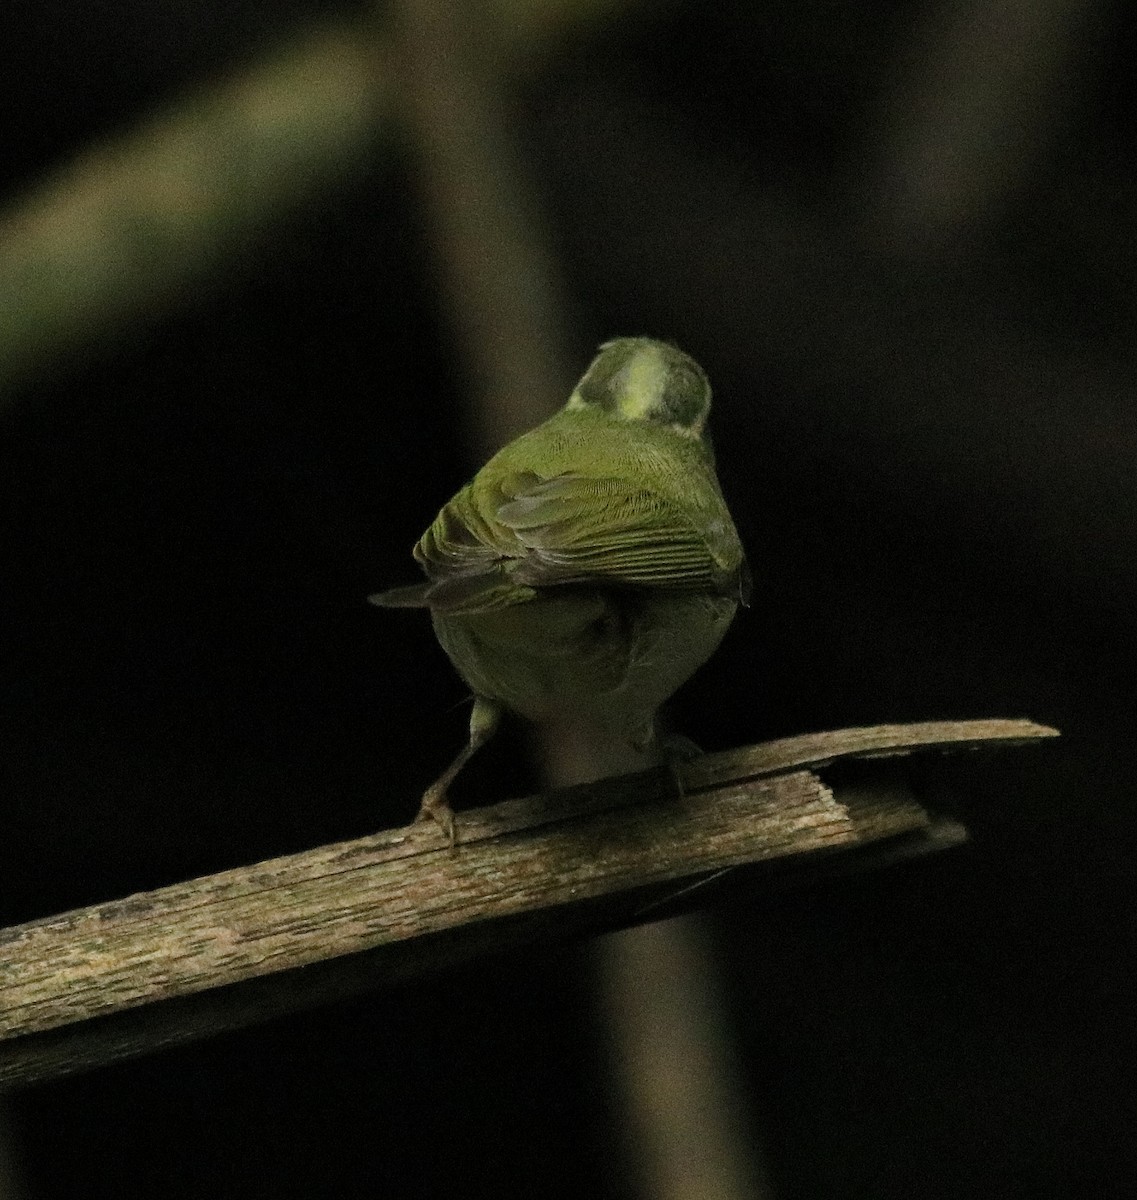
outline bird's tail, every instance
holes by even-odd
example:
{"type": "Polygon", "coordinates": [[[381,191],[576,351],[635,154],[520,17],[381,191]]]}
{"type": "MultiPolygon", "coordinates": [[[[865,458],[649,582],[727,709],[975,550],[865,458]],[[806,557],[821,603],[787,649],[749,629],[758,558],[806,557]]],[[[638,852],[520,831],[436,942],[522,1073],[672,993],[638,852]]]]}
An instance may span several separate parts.
{"type": "Polygon", "coordinates": [[[415,608],[430,607],[426,594],[431,585],[429,581],[423,581],[418,583],[396,587],[368,596],[368,602],[381,607],[404,608],[415,608]]]}

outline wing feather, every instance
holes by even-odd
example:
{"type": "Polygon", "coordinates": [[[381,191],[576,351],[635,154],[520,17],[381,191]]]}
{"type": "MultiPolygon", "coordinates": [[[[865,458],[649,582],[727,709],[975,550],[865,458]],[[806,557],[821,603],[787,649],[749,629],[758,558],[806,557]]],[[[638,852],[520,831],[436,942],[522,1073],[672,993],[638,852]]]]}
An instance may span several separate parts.
{"type": "Polygon", "coordinates": [[[678,504],[623,479],[563,473],[544,480],[532,471],[515,472],[474,494],[474,485],[467,486],[444,507],[414,551],[429,578],[424,599],[430,607],[454,613],[484,611],[533,599],[538,589],[575,584],[732,592],[740,589],[744,564],[737,536],[728,521],[702,521],[678,504]]]}

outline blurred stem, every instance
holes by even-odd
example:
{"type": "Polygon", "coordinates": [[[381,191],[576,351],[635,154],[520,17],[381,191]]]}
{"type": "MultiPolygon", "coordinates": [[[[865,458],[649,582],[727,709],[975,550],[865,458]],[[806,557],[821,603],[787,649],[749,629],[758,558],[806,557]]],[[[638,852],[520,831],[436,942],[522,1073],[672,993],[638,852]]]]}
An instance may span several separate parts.
{"type": "Polygon", "coordinates": [[[733,1039],[719,985],[721,973],[705,920],[691,916],[614,933],[595,943],[600,992],[611,1040],[612,1065],[624,1094],[629,1155],[643,1196],[658,1200],[756,1200],[772,1194],[762,1174],[745,1116],[751,1107],[735,1063],[738,1057],[725,1052],[733,1039]]]}
{"type": "MultiPolygon", "coordinates": [[[[568,337],[558,274],[537,212],[510,145],[499,86],[501,53],[478,6],[438,0],[401,0],[404,88],[419,149],[419,167],[446,312],[458,335],[474,385],[475,408],[470,439],[478,462],[513,436],[539,422],[564,400],[572,383],[564,364],[568,337]]],[[[629,1141],[644,1196],[669,1200],[753,1200],[761,1194],[751,1149],[740,1133],[738,1094],[728,1065],[734,1057],[714,982],[718,966],[693,928],[678,919],[607,941],[599,957],[601,998],[618,1049],[613,1057],[629,1141]],[[660,1089],[662,1079],[680,1080],[680,1086],[660,1089]],[[660,968],[654,974],[643,971],[648,960],[660,968]]],[[[629,771],[645,764],[630,748],[570,727],[537,731],[538,751],[546,783],[558,786],[629,771]]]]}
{"type": "Polygon", "coordinates": [[[468,438],[478,462],[558,407],[572,382],[562,356],[567,339],[558,274],[551,258],[535,204],[506,133],[505,102],[497,82],[503,76],[503,46],[482,5],[472,2],[457,6],[446,0],[403,0],[398,6],[401,94],[418,149],[419,185],[434,250],[434,263],[445,313],[456,335],[472,385],[477,416],[468,438]]]}
{"type": "Polygon", "coordinates": [[[89,149],[0,217],[0,362],[0,408],[18,382],[43,369],[64,352],[167,310],[195,285],[219,274],[243,248],[263,242],[280,219],[305,201],[334,189],[356,165],[390,108],[388,79],[373,39],[363,29],[332,26],[301,37],[242,74],[186,98],[126,136],[89,149]]]}
{"type": "MultiPolygon", "coordinates": [[[[95,144],[0,212],[0,412],[11,405],[19,388],[75,353],[167,313],[251,251],[264,252],[281,219],[334,192],[368,158],[372,145],[398,113],[384,37],[373,20],[339,21],[301,33],[240,73],[184,96],[125,135],[95,144]]],[[[495,0],[486,11],[485,27],[499,33],[511,70],[530,62],[564,30],[629,6],[632,0],[495,0]]],[[[443,64],[428,52],[420,65],[437,73],[443,64]]],[[[503,231],[487,253],[509,245],[503,231]]]]}

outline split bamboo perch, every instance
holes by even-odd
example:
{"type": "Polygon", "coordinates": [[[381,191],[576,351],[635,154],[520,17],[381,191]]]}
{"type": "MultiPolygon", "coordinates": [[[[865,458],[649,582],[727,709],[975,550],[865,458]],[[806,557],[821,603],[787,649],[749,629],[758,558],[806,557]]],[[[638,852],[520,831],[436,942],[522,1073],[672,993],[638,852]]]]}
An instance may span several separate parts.
{"type": "Polygon", "coordinates": [[[988,720],[877,726],[796,737],[701,757],[683,767],[683,795],[663,768],[517,800],[461,814],[459,847],[452,853],[431,823],[390,830],[0,930],[0,1084],[28,1083],[246,1024],[327,999],[393,983],[504,947],[607,930],[641,921],[677,896],[696,897],[699,882],[725,870],[773,860],[811,862],[821,853],[870,850],[887,858],[907,857],[962,840],[965,832],[952,822],[934,821],[889,769],[865,766],[856,784],[829,786],[823,773],[834,761],[1034,742],[1057,732],[1027,720],[988,720]]]}

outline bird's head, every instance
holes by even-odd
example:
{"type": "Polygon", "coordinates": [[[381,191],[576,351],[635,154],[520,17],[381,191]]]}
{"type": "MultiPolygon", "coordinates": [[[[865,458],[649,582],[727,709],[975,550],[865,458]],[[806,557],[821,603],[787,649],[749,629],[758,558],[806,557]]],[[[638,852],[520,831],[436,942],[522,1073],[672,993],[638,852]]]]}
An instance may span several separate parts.
{"type": "Polygon", "coordinates": [[[669,428],[683,436],[698,439],[703,437],[711,400],[711,386],[704,371],[693,359],[671,344],[646,337],[616,338],[601,345],[599,352],[576,387],[566,406],[570,410],[594,407],[619,420],[647,422],[669,428]]]}

